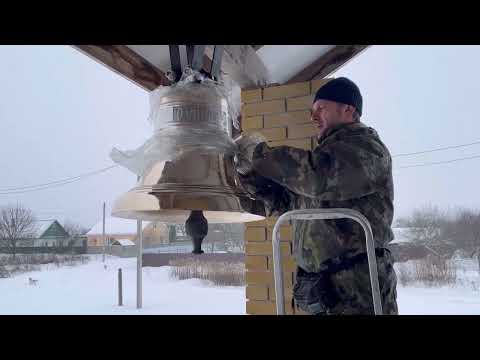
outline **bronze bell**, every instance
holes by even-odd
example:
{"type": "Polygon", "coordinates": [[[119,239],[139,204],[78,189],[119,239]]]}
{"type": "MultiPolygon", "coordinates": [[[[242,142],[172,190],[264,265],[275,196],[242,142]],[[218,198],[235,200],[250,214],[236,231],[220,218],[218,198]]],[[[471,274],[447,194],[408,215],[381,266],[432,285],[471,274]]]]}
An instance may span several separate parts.
{"type": "MultiPolygon", "coordinates": [[[[261,220],[265,217],[265,211],[262,203],[252,198],[241,188],[234,165],[235,145],[231,137],[231,122],[224,97],[212,86],[194,82],[185,84],[161,89],[161,95],[151,100],[153,111],[151,117],[156,133],[156,140],[167,150],[168,158],[149,159],[145,164],[137,185],[115,201],[112,212],[113,216],[124,218],[157,221],[172,224],[184,224],[193,211],[201,211],[209,223],[237,223],[261,220]]],[[[202,251],[196,247],[197,252],[202,251]]]]}
{"type": "Polygon", "coordinates": [[[189,216],[191,210],[202,210],[209,223],[237,223],[261,220],[265,217],[261,206],[253,199],[239,189],[235,179],[236,175],[233,166],[233,160],[222,154],[205,154],[193,152],[185,154],[174,162],[162,162],[153,167],[147,175],[141,178],[137,186],[126,193],[115,201],[112,212],[113,216],[131,219],[138,219],[152,221],[159,221],[172,224],[183,224],[189,216]]]}

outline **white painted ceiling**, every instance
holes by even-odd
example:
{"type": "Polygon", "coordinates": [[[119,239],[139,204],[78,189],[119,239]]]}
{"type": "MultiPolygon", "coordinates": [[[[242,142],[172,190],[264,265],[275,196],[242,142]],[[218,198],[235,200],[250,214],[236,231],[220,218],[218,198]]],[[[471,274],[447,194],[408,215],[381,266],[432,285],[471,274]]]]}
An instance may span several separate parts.
{"type": "Polygon", "coordinates": [[[257,51],[257,53],[269,71],[273,83],[284,83],[323,55],[335,46],[333,45],[265,45],[257,51]]]}
{"type": "MultiPolygon", "coordinates": [[[[264,63],[270,74],[272,82],[277,83],[284,83],[303,69],[334,47],[336,45],[265,45],[256,52],[264,63]]],[[[168,45],[126,45],[131,49],[143,57],[161,70],[165,72],[170,69],[170,62],[168,45]]],[[[186,63],[185,47],[181,45],[181,50],[182,66],[186,63]]]]}

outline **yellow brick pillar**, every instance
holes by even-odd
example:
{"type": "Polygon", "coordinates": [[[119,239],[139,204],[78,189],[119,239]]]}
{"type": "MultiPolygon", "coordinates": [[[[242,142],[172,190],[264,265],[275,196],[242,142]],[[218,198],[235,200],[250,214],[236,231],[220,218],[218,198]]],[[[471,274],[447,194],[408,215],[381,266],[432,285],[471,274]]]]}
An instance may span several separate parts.
{"type": "MultiPolygon", "coordinates": [[[[315,140],[316,129],[310,121],[310,109],[315,92],[330,79],[322,79],[310,81],[250,90],[243,90],[241,94],[242,106],[242,115],[241,126],[243,132],[261,132],[267,139],[271,147],[284,145],[311,150],[315,140]]],[[[247,223],[245,231],[246,273],[246,314],[276,314],[271,235],[276,218],[271,217],[261,221],[247,223]]],[[[292,256],[292,247],[293,233],[291,224],[285,224],[281,229],[281,252],[282,256],[285,292],[285,306],[287,314],[295,314],[292,299],[292,290],[295,278],[294,274],[296,266],[292,256]]]]}

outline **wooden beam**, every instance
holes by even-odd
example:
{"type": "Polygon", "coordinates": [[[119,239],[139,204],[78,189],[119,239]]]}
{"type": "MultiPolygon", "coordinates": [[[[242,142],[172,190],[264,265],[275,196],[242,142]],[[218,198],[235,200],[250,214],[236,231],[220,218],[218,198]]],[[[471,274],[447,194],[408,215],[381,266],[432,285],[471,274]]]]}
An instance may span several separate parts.
{"type": "MultiPolygon", "coordinates": [[[[270,77],[266,68],[263,62],[255,51],[251,45],[225,45],[222,60],[221,70],[228,75],[243,89],[263,87],[270,83],[270,77]]],[[[207,46],[206,54],[210,60],[213,56],[213,46],[207,46]]]]}
{"type": "Polygon", "coordinates": [[[324,78],[342,66],[370,45],[336,45],[336,46],[304,69],[288,80],[286,83],[291,83],[309,81],[313,79],[324,78]]]}
{"type": "Polygon", "coordinates": [[[73,47],[131,81],[137,85],[148,91],[154,90],[161,85],[170,85],[171,83],[162,71],[150,63],[131,49],[124,45],[73,45],[73,47]]]}

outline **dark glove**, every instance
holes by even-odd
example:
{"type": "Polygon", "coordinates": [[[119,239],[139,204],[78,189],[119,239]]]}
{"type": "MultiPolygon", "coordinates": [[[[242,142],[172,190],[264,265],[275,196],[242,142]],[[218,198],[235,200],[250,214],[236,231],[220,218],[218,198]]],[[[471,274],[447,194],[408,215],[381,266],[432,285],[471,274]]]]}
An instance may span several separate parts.
{"type": "Polygon", "coordinates": [[[242,185],[247,192],[253,196],[257,198],[263,197],[264,198],[269,198],[275,190],[279,186],[272,181],[261,176],[254,171],[251,171],[245,175],[239,174],[239,178],[242,185]]]}
{"type": "Polygon", "coordinates": [[[321,273],[306,273],[300,267],[297,271],[296,282],[293,289],[294,300],[300,309],[310,314],[315,315],[328,314],[330,308],[332,308],[336,305],[337,301],[336,293],[330,278],[329,274],[325,272],[321,273]]]}
{"type": "Polygon", "coordinates": [[[284,187],[260,175],[253,170],[246,175],[239,174],[240,181],[245,190],[255,198],[264,202],[267,214],[267,216],[275,216],[277,212],[284,212],[289,210],[290,199],[286,190],[284,187]]]}

